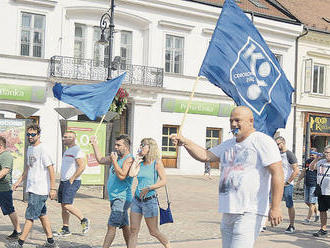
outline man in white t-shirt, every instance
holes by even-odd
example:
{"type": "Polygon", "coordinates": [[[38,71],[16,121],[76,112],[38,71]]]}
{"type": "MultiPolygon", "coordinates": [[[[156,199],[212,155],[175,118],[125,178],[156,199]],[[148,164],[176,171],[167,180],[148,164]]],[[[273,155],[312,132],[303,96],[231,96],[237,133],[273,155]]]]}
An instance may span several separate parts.
{"type": "Polygon", "coordinates": [[[19,238],[17,243],[13,243],[11,247],[22,247],[33,225],[34,220],[39,218],[45,231],[47,238],[47,240],[44,246],[47,247],[58,247],[54,240],[49,220],[46,214],[47,210],[46,205],[48,194],[51,199],[55,199],[56,194],[55,181],[55,174],[53,166],[54,164],[45,147],[40,141],[40,126],[33,124],[27,128],[27,135],[30,145],[27,151],[27,165],[22,175],[12,187],[14,191],[26,177],[26,191],[29,195],[28,200],[28,206],[25,213],[25,224],[21,235],[19,238]]]}
{"type": "Polygon", "coordinates": [[[219,188],[219,212],[223,213],[222,223],[221,221],[222,245],[223,248],[252,248],[258,236],[265,218],[267,215],[272,226],[278,225],[282,220],[282,216],[280,204],[283,192],[283,173],[280,154],[273,139],[265,134],[255,131],[253,124],[254,121],[252,111],[248,108],[244,106],[238,106],[231,112],[230,121],[231,128],[235,137],[226,141],[219,145],[208,150],[194,143],[190,140],[182,136],[172,135],[172,143],[184,146],[190,155],[195,159],[202,162],[215,162],[220,161],[221,169],[219,188]],[[270,210],[269,207],[269,193],[271,187],[273,197],[270,210]]]}
{"type": "Polygon", "coordinates": [[[321,187],[321,189],[322,195],[318,197],[318,210],[320,211],[321,227],[319,231],[313,234],[313,236],[318,237],[325,237],[327,234],[327,212],[330,208],[330,145],[327,145],[324,150],[324,155],[325,157],[321,159],[320,157],[314,159],[310,166],[312,171],[313,170],[317,169],[317,182],[321,187]]]}
{"type": "Polygon", "coordinates": [[[83,216],[82,211],[72,205],[76,194],[81,184],[81,175],[85,169],[86,165],[84,159],[85,155],[80,148],[76,143],[76,134],[71,131],[66,131],[63,136],[63,145],[67,147],[67,150],[64,152],[62,160],[61,173],[60,183],[58,191],[58,202],[61,203],[63,225],[61,229],[55,234],[58,236],[67,236],[71,235],[69,228],[69,223],[70,213],[77,217],[80,221],[82,228],[82,233],[84,234],[88,232],[90,224],[89,220],[83,216]]]}
{"type": "Polygon", "coordinates": [[[295,210],[293,200],[294,181],[295,177],[297,177],[299,173],[298,162],[296,157],[291,151],[287,149],[285,139],[279,135],[275,140],[281,155],[284,174],[284,190],[283,197],[285,201],[288,212],[290,224],[284,232],[289,234],[295,232],[294,222],[295,220],[295,210]]]}

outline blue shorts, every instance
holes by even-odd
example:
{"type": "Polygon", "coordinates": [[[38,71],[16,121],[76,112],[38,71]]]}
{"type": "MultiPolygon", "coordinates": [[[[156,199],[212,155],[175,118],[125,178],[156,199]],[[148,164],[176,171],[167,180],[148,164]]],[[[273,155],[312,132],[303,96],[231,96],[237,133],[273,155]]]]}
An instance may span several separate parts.
{"type": "Polygon", "coordinates": [[[314,186],[308,186],[304,185],[304,195],[305,203],[312,204],[316,204],[317,200],[317,198],[318,197],[314,196],[314,192],[316,187],[314,186]]]}
{"type": "Polygon", "coordinates": [[[72,184],[70,184],[69,180],[65,181],[61,181],[59,186],[58,193],[58,201],[59,203],[68,204],[73,204],[74,198],[76,194],[76,193],[80,187],[81,183],[81,180],[74,180],[72,184]]]}
{"type": "Polygon", "coordinates": [[[153,217],[158,216],[158,211],[159,207],[158,205],[158,201],[157,197],[155,198],[153,198],[144,202],[142,201],[138,201],[134,196],[133,199],[131,208],[131,212],[138,213],[142,215],[146,218],[150,218],[153,217]]]}
{"type": "Polygon", "coordinates": [[[286,207],[288,208],[292,208],[293,206],[293,185],[289,184],[291,185],[284,186],[284,190],[283,197],[286,203],[286,207]]]}
{"type": "Polygon", "coordinates": [[[42,216],[46,215],[47,209],[46,205],[46,201],[48,197],[48,195],[39,195],[29,192],[28,195],[28,206],[25,213],[25,218],[29,220],[33,220],[37,219],[42,216]]]}
{"type": "Polygon", "coordinates": [[[14,212],[15,212],[13,204],[13,196],[12,198],[13,191],[9,190],[11,191],[4,191],[0,192],[0,205],[3,215],[9,215],[14,212]]]}
{"type": "Polygon", "coordinates": [[[129,225],[128,212],[128,208],[130,207],[131,203],[131,202],[126,200],[120,199],[115,199],[110,201],[111,213],[109,217],[108,224],[108,225],[121,228],[129,225]]]}

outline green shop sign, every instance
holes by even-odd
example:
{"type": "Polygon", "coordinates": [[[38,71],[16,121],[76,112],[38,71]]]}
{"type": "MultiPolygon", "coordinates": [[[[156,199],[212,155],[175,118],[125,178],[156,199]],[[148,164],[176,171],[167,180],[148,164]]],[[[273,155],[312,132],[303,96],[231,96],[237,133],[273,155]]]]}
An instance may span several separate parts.
{"type": "MultiPolygon", "coordinates": [[[[230,104],[223,104],[204,102],[196,101],[192,101],[190,107],[187,113],[194,114],[209,115],[214,116],[225,117],[229,117],[232,110],[235,106],[230,104]]],[[[181,100],[170,98],[162,98],[161,111],[164,112],[171,112],[184,113],[186,110],[189,101],[185,100],[181,100]]]]}
{"type": "Polygon", "coordinates": [[[45,87],[31,86],[16,85],[8,84],[0,84],[0,99],[18,101],[38,102],[41,103],[45,102],[46,95],[45,94],[45,87]]]}

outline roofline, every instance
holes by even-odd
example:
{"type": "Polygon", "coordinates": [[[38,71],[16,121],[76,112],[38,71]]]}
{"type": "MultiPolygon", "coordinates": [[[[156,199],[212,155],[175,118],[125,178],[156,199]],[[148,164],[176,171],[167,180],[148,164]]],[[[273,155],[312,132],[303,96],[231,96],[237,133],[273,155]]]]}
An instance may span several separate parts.
{"type": "MultiPolygon", "coordinates": [[[[301,25],[302,23],[289,12],[286,13],[284,8],[282,9],[277,6],[273,5],[275,7],[286,15],[295,20],[289,20],[279,17],[269,15],[258,13],[251,11],[247,11],[242,9],[243,12],[246,13],[250,14],[254,16],[260,17],[272,20],[277,21],[288,23],[290,24],[301,25]]],[[[202,4],[210,6],[219,8],[223,8],[223,5],[218,5],[211,3],[201,2],[197,0],[182,0],[185,1],[194,2],[200,4],[202,4]]],[[[270,0],[265,0],[268,1],[270,0]]]]}
{"type": "Polygon", "coordinates": [[[330,31],[327,31],[314,28],[306,26],[306,28],[304,25],[304,29],[307,30],[321,33],[326,34],[330,34],[330,31]]]}
{"type": "Polygon", "coordinates": [[[277,1],[275,0],[264,0],[266,1],[270,4],[276,8],[284,14],[293,19],[297,21],[298,22],[303,23],[296,17],[287,9],[277,1]]]}

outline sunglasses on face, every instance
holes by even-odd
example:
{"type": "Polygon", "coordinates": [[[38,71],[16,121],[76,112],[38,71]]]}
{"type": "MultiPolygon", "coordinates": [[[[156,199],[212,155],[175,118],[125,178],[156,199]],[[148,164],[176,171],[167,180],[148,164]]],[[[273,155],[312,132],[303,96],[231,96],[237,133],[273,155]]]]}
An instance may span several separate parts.
{"type": "Polygon", "coordinates": [[[31,136],[34,137],[38,134],[36,133],[27,133],[26,136],[29,137],[31,136]]]}
{"type": "Polygon", "coordinates": [[[144,143],[140,144],[140,148],[141,146],[142,148],[146,146],[148,144],[142,144],[144,143]]]}

